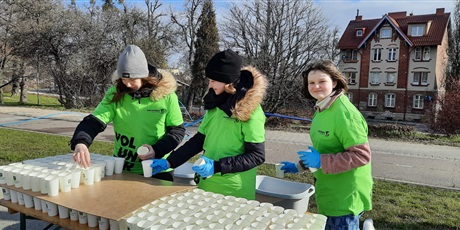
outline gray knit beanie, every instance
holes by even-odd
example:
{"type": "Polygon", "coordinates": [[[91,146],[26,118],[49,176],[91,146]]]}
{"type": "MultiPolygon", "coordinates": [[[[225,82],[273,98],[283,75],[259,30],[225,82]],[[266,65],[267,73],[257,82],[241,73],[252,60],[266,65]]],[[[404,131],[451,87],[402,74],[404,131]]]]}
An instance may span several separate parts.
{"type": "Polygon", "coordinates": [[[147,60],[144,53],[138,46],[134,45],[128,45],[122,52],[119,56],[117,66],[117,70],[113,74],[112,79],[125,78],[143,78],[147,77],[149,73],[147,60]]]}

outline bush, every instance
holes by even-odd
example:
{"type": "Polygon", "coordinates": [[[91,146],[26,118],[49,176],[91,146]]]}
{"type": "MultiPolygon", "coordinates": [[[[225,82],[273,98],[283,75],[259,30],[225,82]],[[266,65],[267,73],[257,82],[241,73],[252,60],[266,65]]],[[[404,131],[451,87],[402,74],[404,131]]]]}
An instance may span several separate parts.
{"type": "Polygon", "coordinates": [[[369,136],[373,137],[384,138],[400,138],[405,137],[403,138],[413,137],[416,131],[415,127],[410,126],[406,125],[394,124],[377,124],[375,125],[368,125],[369,135],[369,136]]]}

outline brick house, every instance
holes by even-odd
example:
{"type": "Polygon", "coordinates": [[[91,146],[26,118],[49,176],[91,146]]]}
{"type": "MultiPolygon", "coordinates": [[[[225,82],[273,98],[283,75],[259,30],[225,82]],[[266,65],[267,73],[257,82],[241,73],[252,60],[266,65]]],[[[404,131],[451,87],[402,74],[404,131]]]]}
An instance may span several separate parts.
{"type": "Polygon", "coordinates": [[[386,14],[381,18],[365,20],[359,15],[349,23],[338,43],[341,57],[338,66],[348,80],[349,88],[347,95],[352,102],[363,114],[367,118],[414,121],[420,121],[423,116],[433,108],[434,99],[442,95],[444,91],[443,86],[444,73],[447,62],[447,48],[450,35],[450,13],[444,12],[444,8],[438,8],[434,14],[418,15],[408,14],[404,12],[394,12],[386,14]]]}

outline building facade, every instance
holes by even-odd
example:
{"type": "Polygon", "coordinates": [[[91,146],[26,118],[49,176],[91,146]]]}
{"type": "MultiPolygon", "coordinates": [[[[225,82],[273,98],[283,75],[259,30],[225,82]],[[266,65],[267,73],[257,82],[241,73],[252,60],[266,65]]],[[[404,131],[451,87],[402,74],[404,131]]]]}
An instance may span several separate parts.
{"type": "Polygon", "coordinates": [[[347,79],[349,88],[347,95],[352,102],[362,113],[367,118],[412,121],[419,121],[435,107],[435,99],[443,95],[444,89],[444,73],[447,63],[447,50],[450,31],[450,13],[446,13],[443,8],[438,8],[434,14],[420,15],[407,14],[406,12],[394,12],[386,14],[381,18],[365,20],[359,15],[349,23],[338,43],[338,47],[341,51],[341,58],[339,62],[339,68],[347,79]]]}

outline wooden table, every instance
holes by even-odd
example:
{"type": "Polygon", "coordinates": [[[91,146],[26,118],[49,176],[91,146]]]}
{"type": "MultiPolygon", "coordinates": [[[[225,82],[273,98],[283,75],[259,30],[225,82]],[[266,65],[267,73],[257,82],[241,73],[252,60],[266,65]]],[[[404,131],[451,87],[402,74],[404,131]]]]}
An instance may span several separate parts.
{"type": "MultiPolygon", "coordinates": [[[[124,173],[105,177],[99,182],[94,183],[94,185],[85,185],[81,184],[79,188],[73,189],[69,192],[64,193],[60,192],[58,196],[52,197],[13,186],[9,186],[5,184],[0,186],[7,188],[45,200],[68,208],[113,220],[120,220],[126,215],[159,198],[173,193],[195,188],[196,186],[187,185],[180,183],[160,180],[153,178],[145,178],[139,175],[124,173]]],[[[6,207],[11,211],[20,212],[20,226],[25,228],[26,217],[29,216],[69,229],[99,229],[89,227],[85,224],[81,224],[77,221],[71,221],[70,218],[62,219],[58,216],[50,217],[47,213],[30,208],[1,199],[0,204],[6,207]]]]}

